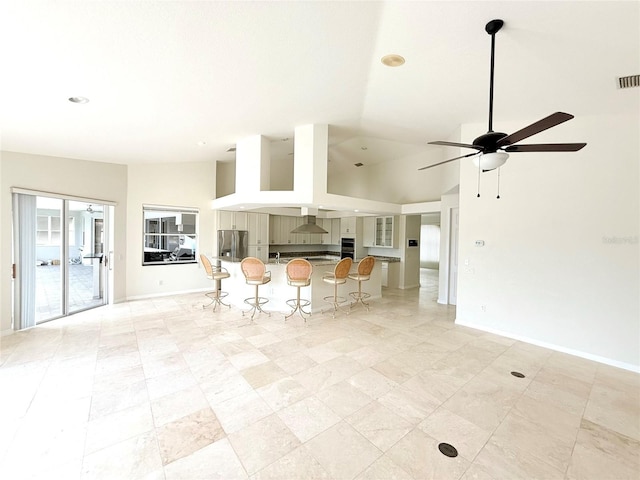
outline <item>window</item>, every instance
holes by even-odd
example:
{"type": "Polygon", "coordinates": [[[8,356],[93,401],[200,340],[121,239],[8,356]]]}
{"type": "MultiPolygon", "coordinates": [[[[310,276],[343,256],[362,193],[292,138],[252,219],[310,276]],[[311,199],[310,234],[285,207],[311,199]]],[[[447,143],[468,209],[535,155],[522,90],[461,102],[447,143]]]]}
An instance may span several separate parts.
{"type": "Polygon", "coordinates": [[[37,215],[37,245],[44,245],[59,246],[61,237],[60,223],[60,216],[37,215]]]}
{"type": "Polygon", "coordinates": [[[143,265],[173,264],[188,263],[196,263],[197,233],[197,223],[198,211],[194,209],[165,207],[143,206],[144,225],[143,240],[143,265]]]}

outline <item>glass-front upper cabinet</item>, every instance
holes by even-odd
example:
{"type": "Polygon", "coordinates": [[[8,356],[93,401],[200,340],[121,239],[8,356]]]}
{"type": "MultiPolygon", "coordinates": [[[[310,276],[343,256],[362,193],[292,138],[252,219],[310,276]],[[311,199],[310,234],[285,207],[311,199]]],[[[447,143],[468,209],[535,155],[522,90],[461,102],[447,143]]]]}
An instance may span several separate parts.
{"type": "Polygon", "coordinates": [[[383,217],[376,217],[375,230],[375,242],[374,246],[378,247],[397,248],[397,235],[394,230],[394,216],[385,216],[383,217]]]}

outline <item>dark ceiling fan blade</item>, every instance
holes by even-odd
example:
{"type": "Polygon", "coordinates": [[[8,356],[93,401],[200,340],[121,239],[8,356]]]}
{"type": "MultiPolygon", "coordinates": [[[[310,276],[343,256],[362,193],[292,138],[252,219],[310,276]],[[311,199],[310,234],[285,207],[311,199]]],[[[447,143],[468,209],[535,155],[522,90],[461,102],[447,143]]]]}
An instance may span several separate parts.
{"type": "Polygon", "coordinates": [[[528,126],[505,137],[498,141],[496,146],[499,148],[508,145],[512,145],[522,140],[574,118],[573,115],[562,112],[556,112],[528,126]]]}
{"type": "Polygon", "coordinates": [[[478,150],[482,150],[482,147],[476,145],[444,141],[436,141],[432,142],[427,142],[431,145],[450,146],[464,148],[470,148],[478,150]]]}
{"type": "Polygon", "coordinates": [[[418,170],[422,170],[430,168],[448,163],[460,159],[480,154],[480,152],[476,152],[465,155],[464,155],[457,157],[441,162],[419,168],[418,170]]]}
{"type": "Polygon", "coordinates": [[[561,143],[559,144],[526,144],[507,146],[503,150],[507,152],[573,152],[578,151],[584,147],[587,143],[561,143]]]}

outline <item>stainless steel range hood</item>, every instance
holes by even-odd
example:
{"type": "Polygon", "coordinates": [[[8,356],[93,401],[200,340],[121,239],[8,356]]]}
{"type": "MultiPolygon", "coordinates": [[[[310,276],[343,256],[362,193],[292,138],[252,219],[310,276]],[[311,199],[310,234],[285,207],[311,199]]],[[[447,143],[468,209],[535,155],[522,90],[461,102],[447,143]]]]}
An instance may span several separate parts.
{"type": "Polygon", "coordinates": [[[328,232],[318,225],[316,223],[316,216],[312,215],[304,215],[303,218],[303,224],[294,229],[289,233],[310,234],[328,234],[328,232]]]}

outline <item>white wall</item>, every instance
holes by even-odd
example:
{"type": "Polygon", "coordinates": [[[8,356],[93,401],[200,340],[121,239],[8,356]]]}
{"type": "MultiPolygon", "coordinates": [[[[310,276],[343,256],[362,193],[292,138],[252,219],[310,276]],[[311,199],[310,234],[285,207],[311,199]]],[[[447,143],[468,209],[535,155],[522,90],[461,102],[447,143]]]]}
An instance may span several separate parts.
{"type": "MultiPolygon", "coordinates": [[[[499,333],[634,370],[640,370],[639,251],[639,149],[640,113],[626,115],[590,117],[579,116],[563,125],[535,137],[535,141],[585,141],[589,144],[580,152],[548,154],[544,153],[512,154],[501,173],[501,199],[496,199],[496,173],[483,174],[481,182],[481,198],[476,198],[477,170],[466,161],[461,167],[459,256],[461,264],[458,287],[457,323],[499,333]],[[475,240],[485,240],[485,246],[480,248],[474,246],[475,240]]],[[[472,138],[483,131],[481,126],[466,126],[462,138],[472,138]]],[[[523,125],[505,125],[509,132],[523,125]]]]}
{"type": "MultiPolygon", "coordinates": [[[[35,155],[2,151],[0,155],[0,272],[10,272],[12,259],[12,239],[11,188],[15,187],[59,194],[112,201],[117,203],[115,210],[115,224],[116,234],[113,248],[116,253],[114,264],[114,300],[119,301],[126,297],[125,257],[116,255],[125,251],[125,223],[127,207],[127,166],[123,165],[35,155]]],[[[12,303],[11,294],[12,282],[9,275],[0,275],[0,332],[5,332],[11,329],[11,311],[12,303]]]]}
{"type": "Polygon", "coordinates": [[[143,226],[143,204],[198,208],[198,254],[203,253],[210,256],[214,254],[215,213],[210,207],[211,201],[215,197],[216,175],[216,162],[201,162],[129,165],[127,227],[127,298],[137,298],[210,288],[211,283],[206,277],[200,264],[179,264],[142,266],[143,248],[142,230],[143,226]]]}
{"type": "Polygon", "coordinates": [[[444,159],[442,149],[434,148],[427,153],[409,156],[370,166],[354,167],[331,174],[328,179],[328,189],[330,193],[392,203],[405,204],[439,200],[442,192],[442,185],[443,175],[456,174],[456,166],[451,170],[441,167],[419,171],[418,168],[444,159]]]}
{"type": "Polygon", "coordinates": [[[441,197],[441,211],[440,215],[441,227],[440,255],[439,268],[439,284],[438,303],[443,304],[449,304],[450,299],[449,296],[449,262],[451,250],[451,222],[452,210],[459,207],[459,195],[458,188],[456,187],[441,197]]]}

